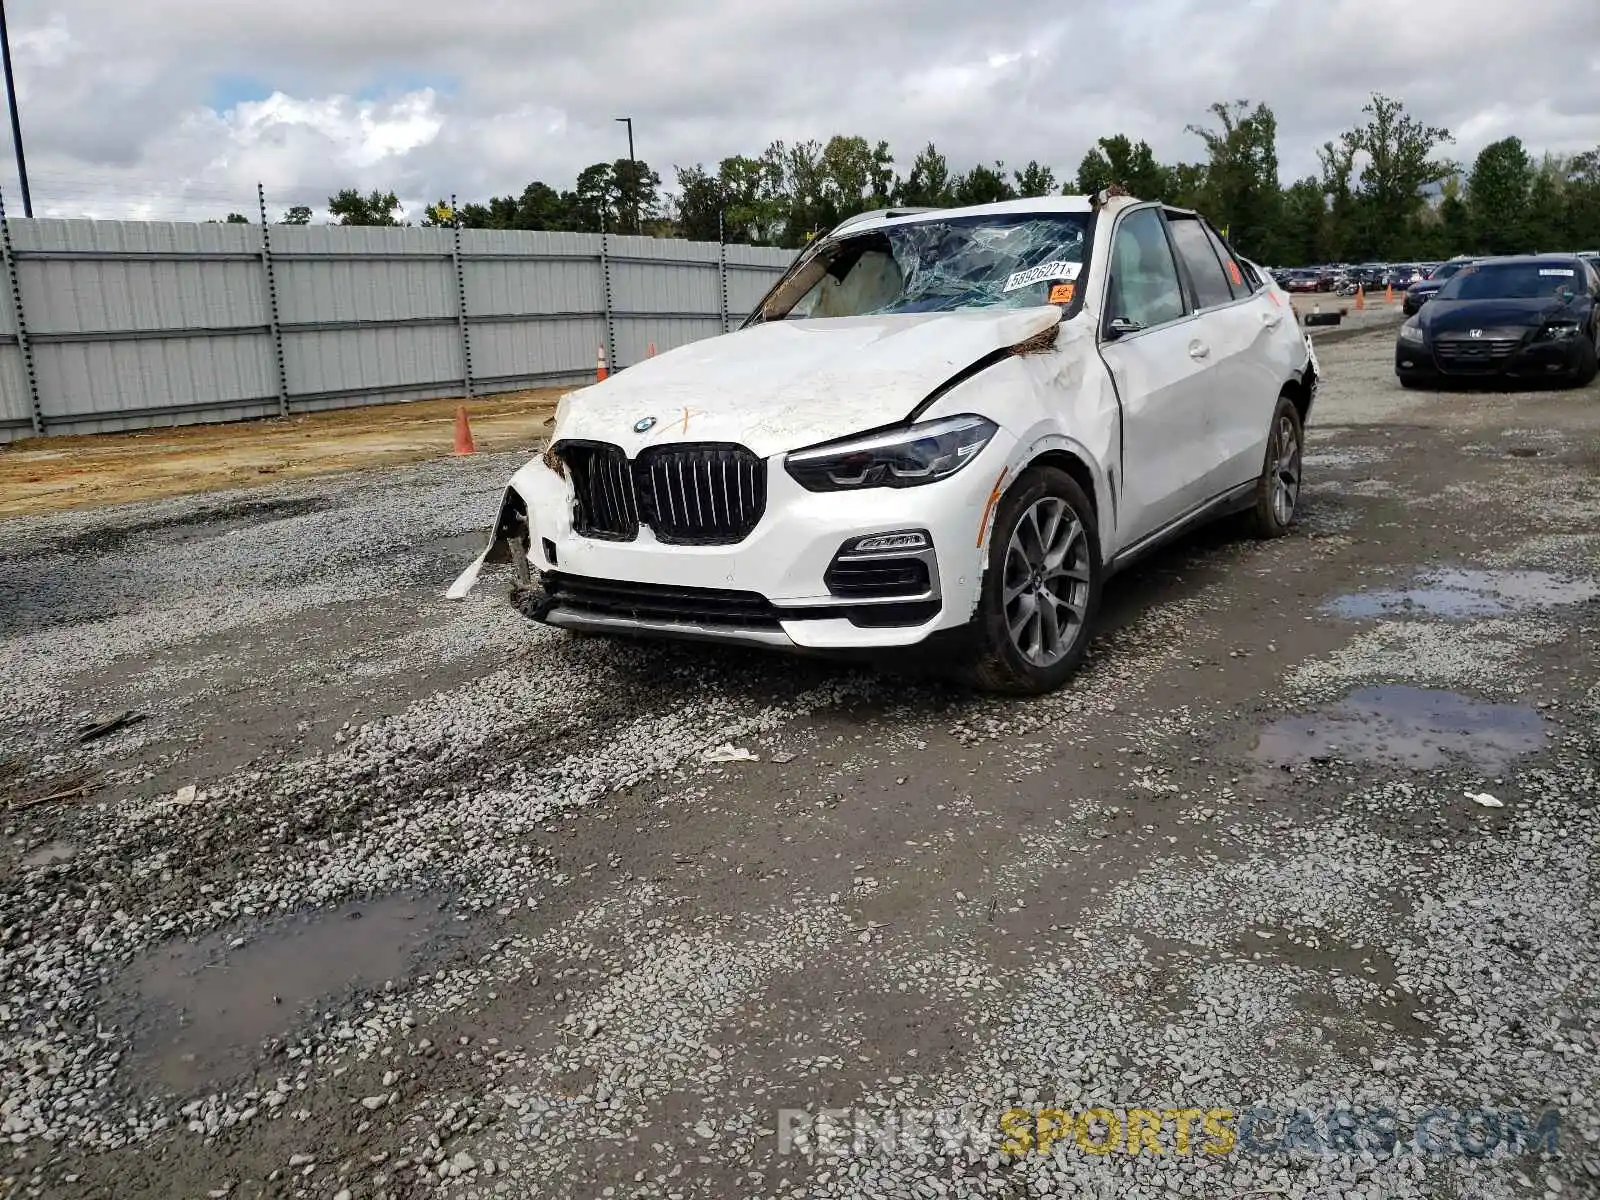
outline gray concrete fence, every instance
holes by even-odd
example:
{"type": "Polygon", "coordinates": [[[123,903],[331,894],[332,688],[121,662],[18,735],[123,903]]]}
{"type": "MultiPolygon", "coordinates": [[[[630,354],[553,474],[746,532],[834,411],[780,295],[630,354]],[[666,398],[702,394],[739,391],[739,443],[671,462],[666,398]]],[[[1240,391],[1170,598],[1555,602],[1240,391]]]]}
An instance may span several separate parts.
{"type": "Polygon", "coordinates": [[[519,231],[0,219],[4,298],[0,298],[0,442],[33,435],[104,432],[188,423],[229,421],[387,402],[482,394],[592,380],[598,347],[615,369],[643,359],[651,342],[661,351],[736,327],[792,259],[792,251],[639,237],[519,231]]]}

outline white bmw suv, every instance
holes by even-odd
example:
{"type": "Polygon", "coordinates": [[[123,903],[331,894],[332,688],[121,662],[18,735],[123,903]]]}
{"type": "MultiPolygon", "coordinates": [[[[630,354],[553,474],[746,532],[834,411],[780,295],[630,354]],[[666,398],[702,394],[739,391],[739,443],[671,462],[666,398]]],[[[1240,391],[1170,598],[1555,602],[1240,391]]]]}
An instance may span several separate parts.
{"type": "Polygon", "coordinates": [[[1284,292],[1194,213],[1105,192],[1097,196],[1030,199],[952,210],[890,210],[856,216],[805,249],[740,330],[653,357],[560,400],[548,449],[513,476],[486,549],[449,590],[458,599],[472,589],[485,562],[514,565],[516,607],[550,625],[594,633],[692,638],[812,651],[866,651],[933,644],[975,684],[993,690],[1038,694],[1062,684],[1084,653],[1104,579],[1145,551],[1209,518],[1248,510],[1260,535],[1281,536],[1293,522],[1301,484],[1302,430],[1317,388],[1317,361],[1284,292]]]}

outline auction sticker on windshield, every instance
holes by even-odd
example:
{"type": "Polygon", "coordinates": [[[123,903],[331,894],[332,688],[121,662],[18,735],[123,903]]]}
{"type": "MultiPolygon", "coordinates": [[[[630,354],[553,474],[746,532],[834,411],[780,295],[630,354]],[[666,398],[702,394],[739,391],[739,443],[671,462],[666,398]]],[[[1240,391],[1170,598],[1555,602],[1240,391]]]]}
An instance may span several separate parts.
{"type": "Polygon", "coordinates": [[[1062,260],[1054,260],[1026,270],[1013,273],[1007,279],[1002,291],[1006,293],[1047,280],[1076,280],[1081,270],[1081,264],[1062,260]]]}
{"type": "Polygon", "coordinates": [[[1575,276],[1575,270],[1571,268],[1541,268],[1539,271],[1540,276],[1548,276],[1571,277],[1575,276]]]}
{"type": "Polygon", "coordinates": [[[1075,285],[1071,282],[1052,284],[1047,299],[1047,303],[1054,304],[1070,304],[1074,298],[1075,290],[1075,285]]]}

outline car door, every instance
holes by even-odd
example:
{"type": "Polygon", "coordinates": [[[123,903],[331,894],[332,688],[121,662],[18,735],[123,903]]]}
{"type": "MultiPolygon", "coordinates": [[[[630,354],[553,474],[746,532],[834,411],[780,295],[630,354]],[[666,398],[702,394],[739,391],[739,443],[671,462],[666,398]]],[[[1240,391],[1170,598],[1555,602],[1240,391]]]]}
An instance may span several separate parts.
{"type": "Polygon", "coordinates": [[[1203,446],[1206,355],[1188,305],[1160,211],[1152,206],[1125,211],[1113,232],[1106,297],[1101,326],[1101,353],[1115,384],[1123,419],[1123,464],[1118,524],[1124,548],[1179,518],[1202,500],[1203,476],[1210,466],[1203,446]]]}
{"type": "Polygon", "coordinates": [[[1221,495],[1260,476],[1271,419],[1282,387],[1291,372],[1284,309],[1249,284],[1240,265],[1211,227],[1195,214],[1170,212],[1166,213],[1178,259],[1189,284],[1202,339],[1210,351],[1211,369],[1206,375],[1205,434],[1209,462],[1204,489],[1208,498],[1221,495]]]}

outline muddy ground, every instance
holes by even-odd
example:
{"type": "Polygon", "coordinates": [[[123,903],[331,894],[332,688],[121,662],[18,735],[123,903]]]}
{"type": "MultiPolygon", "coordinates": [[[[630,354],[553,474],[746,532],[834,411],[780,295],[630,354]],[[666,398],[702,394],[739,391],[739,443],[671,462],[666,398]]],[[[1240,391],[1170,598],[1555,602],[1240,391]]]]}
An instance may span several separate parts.
{"type": "Polygon", "coordinates": [[[518,454],[486,454],[0,524],[0,788],[7,798],[0,880],[0,1195],[69,1197],[758,1196],[1576,1196],[1600,1190],[1596,864],[1600,701],[1600,392],[1420,395],[1399,390],[1384,333],[1326,343],[1299,527],[1270,545],[1221,526],[1187,539],[1110,585],[1092,657],[1068,691],[1030,703],[975,697],[918,678],[748,653],[573,638],[516,617],[497,577],[460,605],[439,594],[474,551],[518,454]],[[128,712],[138,721],[81,745],[83,727],[128,712]],[[725,743],[756,761],[707,761],[725,743]]]}
{"type": "Polygon", "coordinates": [[[525,449],[542,438],[562,389],[545,388],[464,400],[457,398],[355,408],[277,419],[220,425],[192,425],[119,434],[30,438],[0,446],[0,518],[157,499],[370,467],[408,463],[453,454],[455,413],[464,404],[475,444],[489,450],[525,449]]]}

